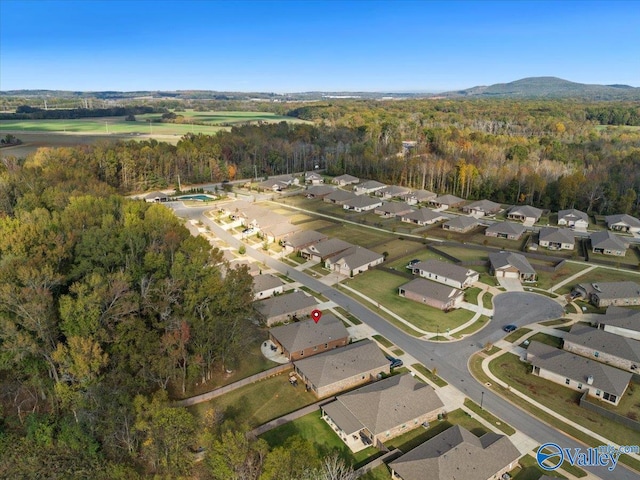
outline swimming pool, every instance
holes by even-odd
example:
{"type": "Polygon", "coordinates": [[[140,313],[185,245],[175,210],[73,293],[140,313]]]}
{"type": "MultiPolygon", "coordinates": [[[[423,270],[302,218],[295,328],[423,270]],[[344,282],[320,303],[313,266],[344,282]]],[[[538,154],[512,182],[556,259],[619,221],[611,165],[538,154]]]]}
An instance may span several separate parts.
{"type": "Polygon", "coordinates": [[[177,197],[180,200],[186,200],[205,201],[211,201],[215,199],[215,197],[210,196],[202,194],[198,194],[196,195],[188,195],[177,197]]]}

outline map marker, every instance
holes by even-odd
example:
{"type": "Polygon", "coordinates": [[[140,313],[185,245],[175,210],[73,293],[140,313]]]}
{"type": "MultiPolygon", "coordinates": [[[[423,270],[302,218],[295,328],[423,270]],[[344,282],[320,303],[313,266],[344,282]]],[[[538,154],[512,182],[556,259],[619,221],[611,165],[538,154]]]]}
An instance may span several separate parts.
{"type": "Polygon", "coordinates": [[[320,319],[322,315],[322,313],[320,310],[316,309],[311,312],[311,316],[315,323],[317,324],[320,319]]]}

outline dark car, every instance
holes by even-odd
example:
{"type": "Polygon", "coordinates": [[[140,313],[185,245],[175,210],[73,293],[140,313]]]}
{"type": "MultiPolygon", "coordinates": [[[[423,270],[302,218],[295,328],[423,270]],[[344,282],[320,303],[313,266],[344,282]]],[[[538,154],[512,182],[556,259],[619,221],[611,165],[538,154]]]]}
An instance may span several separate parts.
{"type": "Polygon", "coordinates": [[[511,332],[515,331],[517,328],[517,326],[515,325],[509,324],[511,325],[505,325],[503,328],[504,331],[508,333],[511,332]]]}
{"type": "Polygon", "coordinates": [[[390,364],[390,367],[393,368],[402,367],[403,365],[403,361],[397,358],[387,355],[384,356],[389,360],[390,364]]]}
{"type": "Polygon", "coordinates": [[[408,269],[413,269],[413,268],[416,264],[420,262],[420,260],[418,259],[412,259],[408,264],[406,267],[408,269]]]}

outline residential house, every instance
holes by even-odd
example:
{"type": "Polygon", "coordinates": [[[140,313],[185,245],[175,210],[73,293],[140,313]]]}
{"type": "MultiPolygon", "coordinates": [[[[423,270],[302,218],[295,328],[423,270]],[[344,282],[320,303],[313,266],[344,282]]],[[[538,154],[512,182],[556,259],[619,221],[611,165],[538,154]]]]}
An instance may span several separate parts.
{"type": "Polygon", "coordinates": [[[346,210],[352,210],[356,212],[362,212],[372,210],[382,205],[382,200],[377,198],[370,197],[366,195],[361,195],[354,198],[343,203],[343,208],[346,210]]]}
{"type": "Polygon", "coordinates": [[[345,174],[332,178],[332,183],[336,184],[340,186],[343,186],[351,184],[356,184],[359,182],[359,178],[351,175],[345,174]]]}
{"type": "Polygon", "coordinates": [[[503,208],[500,204],[493,202],[489,200],[481,200],[472,203],[463,207],[462,211],[471,215],[475,217],[493,216],[499,212],[503,208]]]}
{"type": "Polygon", "coordinates": [[[448,217],[444,216],[440,212],[436,212],[427,208],[419,208],[419,209],[406,214],[402,215],[401,220],[403,222],[416,224],[421,226],[430,225],[435,223],[439,221],[447,220],[448,217]]]}
{"type": "Polygon", "coordinates": [[[496,222],[488,227],[485,231],[485,236],[507,239],[512,240],[519,240],[525,232],[526,228],[522,225],[509,222],[496,222]]]}
{"type": "Polygon", "coordinates": [[[305,230],[293,234],[284,239],[282,243],[286,253],[296,252],[315,244],[328,239],[327,235],[321,233],[313,230],[305,230]]]}
{"type": "Polygon", "coordinates": [[[446,311],[458,308],[464,299],[464,292],[456,288],[421,278],[417,278],[399,287],[399,296],[446,311]]]}
{"type": "Polygon", "coordinates": [[[304,195],[308,198],[314,199],[317,198],[322,198],[322,199],[336,191],[336,188],[331,186],[325,185],[314,185],[309,187],[304,191],[304,195]]]}
{"type": "Polygon", "coordinates": [[[539,230],[539,246],[554,250],[573,250],[575,246],[575,236],[573,231],[565,228],[544,227],[539,230]]]}
{"type": "Polygon", "coordinates": [[[626,214],[620,214],[616,215],[605,216],[605,220],[608,228],[612,230],[617,231],[629,233],[635,233],[640,232],[640,221],[636,218],[626,214]]]}
{"type": "Polygon", "coordinates": [[[401,217],[415,210],[407,204],[403,202],[385,202],[380,206],[375,208],[374,213],[375,213],[384,217],[401,217]]]}
{"type": "Polygon", "coordinates": [[[261,274],[260,267],[255,263],[249,261],[245,259],[234,259],[229,264],[229,269],[242,268],[246,268],[250,276],[255,277],[261,274]]]}
{"type": "Polygon", "coordinates": [[[502,478],[503,474],[508,472],[516,467],[521,454],[506,435],[499,435],[491,431],[478,438],[473,433],[458,425],[454,425],[389,463],[392,480],[425,480],[426,478],[436,480],[490,480],[502,478]]]}
{"type": "Polygon", "coordinates": [[[370,194],[375,192],[387,186],[382,183],[376,181],[370,180],[372,181],[367,181],[358,184],[353,187],[353,190],[356,195],[370,194]]]}
{"type": "Polygon", "coordinates": [[[522,206],[515,206],[510,209],[506,217],[511,220],[515,220],[523,222],[523,224],[528,225],[532,225],[537,222],[538,222],[543,212],[542,210],[532,206],[526,205],[522,206]]]}
{"type": "Polygon", "coordinates": [[[459,289],[464,289],[479,280],[479,273],[468,268],[433,259],[417,263],[413,267],[413,274],[441,283],[452,286],[459,289]]]}
{"type": "Polygon", "coordinates": [[[348,276],[353,276],[368,270],[370,268],[383,263],[384,259],[383,255],[360,246],[353,246],[345,250],[330,257],[325,260],[325,267],[335,272],[348,276]]]}
{"type": "Polygon", "coordinates": [[[586,325],[574,324],[564,338],[563,345],[564,350],[622,369],[636,372],[640,364],[640,341],[632,339],[586,325]]]}
{"type": "Polygon", "coordinates": [[[288,221],[277,222],[264,227],[259,227],[262,233],[267,241],[268,242],[279,242],[285,239],[289,236],[301,231],[302,227],[298,225],[294,225],[288,221]]]}
{"type": "Polygon", "coordinates": [[[628,243],[622,238],[608,231],[599,231],[591,234],[590,237],[592,252],[598,254],[618,256],[625,256],[628,248],[628,243]]]}
{"type": "Polygon", "coordinates": [[[354,245],[348,242],[335,238],[330,238],[318,242],[301,249],[300,252],[302,257],[306,259],[324,263],[328,258],[336,255],[350,248],[354,247],[354,245]]]}
{"type": "Polygon", "coordinates": [[[333,401],[321,406],[321,416],[353,452],[357,451],[371,444],[377,447],[383,447],[385,442],[434,420],[444,412],[444,405],[432,387],[415,379],[411,374],[392,376],[374,383],[340,395],[333,401]]]}
{"type": "Polygon", "coordinates": [[[302,359],[294,362],[294,371],[310,391],[320,398],[326,397],[358,386],[376,380],[380,374],[390,374],[390,362],[379,348],[373,341],[368,339],[302,359]]]}
{"type": "Polygon", "coordinates": [[[318,185],[324,183],[324,179],[323,176],[318,173],[314,172],[306,172],[305,175],[305,183],[307,184],[318,185]]]}
{"type": "Polygon", "coordinates": [[[313,318],[271,328],[269,334],[270,339],[290,361],[294,361],[348,345],[349,341],[349,334],[342,321],[330,313],[324,313],[320,321],[315,322],[313,318]]]}
{"type": "Polygon", "coordinates": [[[553,382],[578,391],[587,391],[589,396],[617,405],[625,392],[632,378],[632,373],[624,371],[537,341],[532,341],[527,348],[526,359],[533,367],[532,373],[553,382]]]}
{"type": "Polygon", "coordinates": [[[476,218],[472,217],[464,216],[457,216],[442,225],[443,229],[458,233],[464,233],[468,232],[472,230],[480,225],[476,218]]]}
{"type": "Polygon", "coordinates": [[[536,282],[536,272],[524,255],[511,252],[493,252],[489,253],[490,267],[490,274],[500,278],[516,278],[523,282],[536,282]]]}
{"type": "Polygon", "coordinates": [[[271,274],[260,274],[253,277],[253,284],[254,300],[258,300],[268,298],[276,294],[282,294],[284,291],[284,284],[281,279],[271,274]]]}
{"type": "Polygon", "coordinates": [[[404,195],[410,193],[411,189],[406,187],[398,186],[394,185],[390,185],[380,189],[375,192],[375,195],[383,198],[384,199],[390,199],[404,195]]]}
{"type": "Polygon", "coordinates": [[[301,291],[294,292],[276,296],[263,300],[254,303],[254,307],[263,321],[267,326],[271,326],[277,323],[285,322],[301,318],[310,314],[316,308],[318,303],[314,297],[301,291]]]}
{"type": "Polygon", "coordinates": [[[640,305],[640,285],[631,281],[622,281],[620,282],[610,282],[582,283],[577,285],[573,290],[597,307],[620,306],[640,305]]]}
{"type": "Polygon", "coordinates": [[[576,228],[586,230],[589,223],[589,219],[587,214],[581,211],[574,209],[568,209],[566,210],[560,210],[558,213],[558,225],[561,226],[575,227],[576,228]]]}
{"type": "Polygon", "coordinates": [[[155,191],[147,194],[143,197],[145,201],[145,202],[156,203],[166,202],[170,201],[170,197],[162,192],[160,191],[155,191]]]}
{"type": "Polygon", "coordinates": [[[439,210],[445,210],[449,208],[459,207],[463,205],[465,201],[458,197],[453,195],[447,194],[448,195],[439,196],[433,199],[429,200],[429,203],[439,210]]]}
{"type": "Polygon", "coordinates": [[[592,320],[598,328],[604,331],[636,340],[640,340],[640,311],[636,310],[613,306],[607,308],[605,315],[593,315],[594,319],[592,320]]]}
{"type": "Polygon", "coordinates": [[[265,190],[272,190],[276,192],[279,192],[288,188],[291,184],[291,182],[286,180],[280,180],[275,178],[273,179],[269,179],[259,183],[258,187],[265,190]]]}
{"type": "Polygon", "coordinates": [[[344,203],[357,197],[353,192],[338,189],[333,192],[325,196],[323,199],[324,202],[339,205],[344,205],[344,203]]]}
{"type": "Polygon", "coordinates": [[[419,203],[426,202],[437,197],[437,194],[426,190],[417,190],[405,194],[399,197],[409,205],[415,205],[419,203]]]}

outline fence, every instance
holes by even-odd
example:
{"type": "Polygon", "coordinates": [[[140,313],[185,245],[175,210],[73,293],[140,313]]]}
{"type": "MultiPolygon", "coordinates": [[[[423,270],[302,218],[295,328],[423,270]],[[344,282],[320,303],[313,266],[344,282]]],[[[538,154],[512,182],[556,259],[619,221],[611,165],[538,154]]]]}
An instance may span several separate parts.
{"type": "Polygon", "coordinates": [[[634,420],[625,416],[616,413],[590,402],[587,400],[588,390],[583,393],[584,394],[580,397],[579,406],[603,416],[615,422],[623,425],[636,431],[640,431],[640,422],[634,420]]]}

